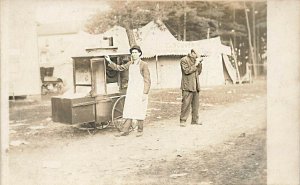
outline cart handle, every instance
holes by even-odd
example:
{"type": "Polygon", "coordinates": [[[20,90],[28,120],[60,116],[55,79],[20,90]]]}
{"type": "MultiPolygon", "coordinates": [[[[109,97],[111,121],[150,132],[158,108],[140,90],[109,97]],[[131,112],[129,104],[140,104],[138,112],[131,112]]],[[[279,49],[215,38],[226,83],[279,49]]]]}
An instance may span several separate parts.
{"type": "Polygon", "coordinates": [[[75,104],[71,107],[74,108],[72,107],[86,106],[96,104],[96,101],[89,101],[91,102],[87,102],[75,104]]]}
{"type": "Polygon", "coordinates": [[[125,95],[119,95],[117,96],[112,96],[109,98],[113,99],[116,98],[121,98],[123,96],[127,96],[125,95]]]}

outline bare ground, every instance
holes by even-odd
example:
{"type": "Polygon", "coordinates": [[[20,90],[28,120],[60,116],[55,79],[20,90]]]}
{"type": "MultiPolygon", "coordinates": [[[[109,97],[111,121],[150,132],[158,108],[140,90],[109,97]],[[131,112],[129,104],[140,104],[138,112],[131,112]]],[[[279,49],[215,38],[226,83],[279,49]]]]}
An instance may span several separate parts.
{"type": "Polygon", "coordinates": [[[90,135],[85,132],[63,124],[51,122],[50,98],[45,96],[41,102],[20,101],[10,102],[10,141],[25,141],[24,145],[10,147],[10,178],[11,184],[103,184],[203,184],[266,184],[266,85],[264,81],[260,81],[253,84],[217,87],[203,90],[200,98],[201,102],[200,119],[205,122],[203,126],[189,126],[185,128],[178,127],[178,117],[180,109],[181,94],[179,90],[172,89],[164,90],[155,90],[151,92],[150,101],[144,136],[140,138],[136,138],[133,133],[126,137],[117,138],[112,135],[117,131],[112,127],[99,131],[94,135],[90,135]]]}

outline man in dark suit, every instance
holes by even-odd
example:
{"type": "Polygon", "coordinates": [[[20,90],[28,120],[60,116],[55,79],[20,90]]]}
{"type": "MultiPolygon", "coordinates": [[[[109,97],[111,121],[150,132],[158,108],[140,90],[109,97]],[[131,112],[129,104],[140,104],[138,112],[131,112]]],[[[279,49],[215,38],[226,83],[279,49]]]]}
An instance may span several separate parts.
{"type": "Polygon", "coordinates": [[[182,94],[182,101],[180,119],[180,126],[186,127],[186,121],[189,115],[190,111],[190,107],[192,107],[192,119],[191,124],[202,125],[202,123],[198,121],[199,115],[198,117],[199,101],[199,95],[200,89],[199,76],[202,70],[202,64],[203,58],[202,60],[193,48],[190,53],[186,56],[182,58],[180,62],[182,74],[181,86],[182,94]]]}

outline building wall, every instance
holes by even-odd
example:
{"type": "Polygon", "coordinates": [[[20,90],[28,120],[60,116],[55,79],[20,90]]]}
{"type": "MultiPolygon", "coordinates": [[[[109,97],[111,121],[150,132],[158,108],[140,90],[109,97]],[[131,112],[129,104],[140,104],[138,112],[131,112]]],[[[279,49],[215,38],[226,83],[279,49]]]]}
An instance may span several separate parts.
{"type": "Polygon", "coordinates": [[[73,34],[55,35],[40,36],[38,37],[39,55],[39,61],[41,66],[46,67],[54,67],[53,76],[59,78],[63,80],[65,86],[65,90],[72,89],[73,85],[73,70],[72,57],[76,55],[81,48],[83,51],[83,47],[80,47],[80,43],[75,44],[77,33],[73,34]]]}
{"type": "Polygon", "coordinates": [[[50,64],[60,63],[64,63],[70,61],[71,61],[71,54],[68,53],[72,52],[68,50],[69,45],[73,44],[72,39],[74,38],[74,34],[69,34],[67,35],[60,35],[40,36],[38,37],[38,41],[40,61],[41,64],[47,64],[52,63],[50,64]]]}
{"type": "MultiPolygon", "coordinates": [[[[109,37],[113,36],[113,46],[117,46],[120,53],[124,52],[125,53],[129,52],[129,47],[128,40],[125,29],[120,27],[115,27],[108,31],[103,34],[96,35],[92,35],[85,32],[80,29],[76,30],[68,30],[67,25],[71,23],[66,21],[66,27],[58,27],[58,29],[64,34],[60,34],[57,30],[54,33],[53,30],[48,30],[46,34],[41,32],[38,37],[39,61],[41,66],[46,67],[54,67],[54,71],[53,76],[62,79],[65,85],[64,90],[67,91],[73,88],[73,72],[72,57],[77,56],[83,56],[87,54],[85,50],[87,48],[99,48],[103,47],[105,48],[109,47],[109,40],[104,40],[104,36],[109,37]]],[[[48,25],[40,25],[45,26],[52,28],[48,25]]],[[[63,26],[61,25],[53,25],[56,26],[63,26]]]]}
{"type": "Polygon", "coordinates": [[[90,35],[81,31],[67,34],[43,35],[38,36],[39,60],[41,66],[46,67],[54,67],[54,71],[53,76],[59,78],[63,80],[65,86],[64,90],[66,91],[73,88],[73,70],[72,57],[76,56],[85,55],[86,53],[85,49],[91,47],[101,46],[101,35],[90,35]]]}
{"type": "Polygon", "coordinates": [[[9,62],[9,96],[38,95],[41,93],[40,71],[39,70],[38,56],[37,37],[36,33],[35,12],[36,1],[34,0],[25,1],[11,0],[8,7],[9,16],[8,23],[8,41],[9,43],[8,48],[9,54],[8,58],[9,62]]]}

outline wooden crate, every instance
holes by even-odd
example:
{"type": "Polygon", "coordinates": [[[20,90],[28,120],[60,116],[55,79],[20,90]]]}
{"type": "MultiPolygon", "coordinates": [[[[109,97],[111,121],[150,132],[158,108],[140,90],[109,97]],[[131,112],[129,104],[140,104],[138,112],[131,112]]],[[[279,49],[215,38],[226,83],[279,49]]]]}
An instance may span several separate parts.
{"type": "Polygon", "coordinates": [[[75,98],[53,97],[51,98],[52,110],[52,119],[55,123],[56,122],[71,124],[75,124],[82,123],[95,122],[95,109],[96,103],[95,98],[89,97],[75,98]]]}

